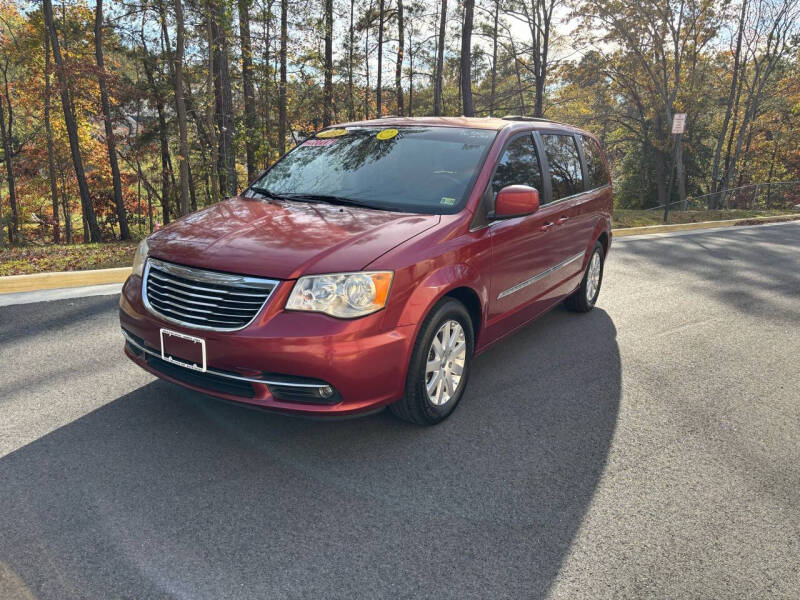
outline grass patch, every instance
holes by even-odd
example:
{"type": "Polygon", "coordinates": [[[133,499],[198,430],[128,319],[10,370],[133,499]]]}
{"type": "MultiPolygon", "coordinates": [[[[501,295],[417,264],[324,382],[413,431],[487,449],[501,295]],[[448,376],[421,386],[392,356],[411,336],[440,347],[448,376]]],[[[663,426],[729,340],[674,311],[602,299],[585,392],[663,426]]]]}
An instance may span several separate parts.
{"type": "MultiPolygon", "coordinates": [[[[670,211],[669,218],[667,224],[695,223],[697,222],[727,220],[732,219],[750,219],[757,217],[784,215],[793,211],[787,209],[773,210],[737,210],[689,211],[670,211]]],[[[615,209],[613,217],[613,225],[615,229],[622,228],[658,225],[663,225],[663,209],[657,210],[637,210],[615,209]]]]}
{"type": "Polygon", "coordinates": [[[90,244],[39,246],[25,246],[0,249],[0,276],[50,272],[85,270],[130,266],[137,244],[128,242],[90,244]]]}

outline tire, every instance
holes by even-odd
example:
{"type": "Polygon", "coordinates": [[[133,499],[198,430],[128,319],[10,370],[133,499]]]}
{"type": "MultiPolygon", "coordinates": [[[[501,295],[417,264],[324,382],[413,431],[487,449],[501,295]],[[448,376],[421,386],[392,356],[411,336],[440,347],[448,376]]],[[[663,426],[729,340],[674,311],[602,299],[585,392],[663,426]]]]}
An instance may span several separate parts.
{"type": "Polygon", "coordinates": [[[604,250],[602,244],[597,240],[587,265],[582,281],[578,289],[565,299],[564,305],[571,311],[585,313],[590,311],[594,307],[597,300],[602,282],[604,262],[604,250]]]}
{"type": "Polygon", "coordinates": [[[439,423],[451,414],[463,395],[471,368],[474,345],[474,330],[472,320],[465,306],[457,300],[446,297],[437,304],[425,318],[414,346],[407,375],[404,396],[389,407],[393,414],[403,420],[422,425],[433,425],[439,423]],[[442,340],[451,338],[455,339],[448,348],[442,348],[442,340]],[[432,372],[429,368],[429,363],[439,363],[439,369],[432,372]],[[463,333],[463,361],[459,349],[463,333]],[[453,379],[460,367],[461,372],[454,386],[453,379]],[[434,387],[431,394],[428,390],[428,385],[434,387]],[[438,348],[434,344],[434,340],[438,340],[438,348]]]}

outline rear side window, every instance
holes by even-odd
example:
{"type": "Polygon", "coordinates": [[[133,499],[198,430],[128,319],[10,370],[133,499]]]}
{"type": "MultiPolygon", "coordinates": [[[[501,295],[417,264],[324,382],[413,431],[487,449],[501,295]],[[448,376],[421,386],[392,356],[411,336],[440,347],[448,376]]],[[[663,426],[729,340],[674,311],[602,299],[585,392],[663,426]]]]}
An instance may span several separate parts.
{"type": "Polygon", "coordinates": [[[507,146],[497,166],[492,182],[492,191],[495,196],[503,188],[510,185],[524,185],[533,187],[540,191],[542,190],[542,173],[536,149],[530,134],[514,138],[507,146]]]}
{"type": "Polygon", "coordinates": [[[589,189],[593,189],[604,186],[609,183],[609,175],[604,161],[602,156],[602,152],[598,144],[594,139],[582,135],[583,149],[584,155],[587,165],[589,189]]]}
{"type": "Polygon", "coordinates": [[[552,184],[552,200],[555,201],[584,191],[581,163],[577,147],[573,135],[555,134],[542,134],[542,138],[549,165],[552,184]]]}

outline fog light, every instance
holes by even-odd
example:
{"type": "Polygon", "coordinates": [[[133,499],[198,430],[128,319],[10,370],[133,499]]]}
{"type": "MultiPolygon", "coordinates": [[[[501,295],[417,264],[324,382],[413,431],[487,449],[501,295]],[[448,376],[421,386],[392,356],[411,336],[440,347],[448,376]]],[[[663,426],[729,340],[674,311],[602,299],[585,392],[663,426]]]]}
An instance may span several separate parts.
{"type": "Polygon", "coordinates": [[[276,400],[288,402],[331,405],[341,402],[341,397],[335,387],[323,380],[299,377],[281,376],[272,374],[269,379],[284,379],[284,382],[272,380],[268,385],[270,392],[276,400]]]}

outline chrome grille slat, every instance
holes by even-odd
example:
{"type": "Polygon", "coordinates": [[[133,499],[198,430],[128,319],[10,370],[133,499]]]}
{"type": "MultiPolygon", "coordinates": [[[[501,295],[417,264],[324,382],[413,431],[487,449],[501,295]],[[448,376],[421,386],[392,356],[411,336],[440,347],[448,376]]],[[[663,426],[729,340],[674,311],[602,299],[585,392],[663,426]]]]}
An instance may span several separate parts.
{"type": "Polygon", "coordinates": [[[251,314],[253,307],[227,306],[224,301],[213,303],[205,302],[187,298],[170,292],[165,292],[161,289],[154,286],[151,283],[147,293],[170,298],[177,301],[187,303],[193,305],[218,309],[233,312],[239,312],[245,314],[251,314]]]}
{"type": "MultiPolygon", "coordinates": [[[[223,308],[211,307],[206,308],[204,307],[187,306],[164,299],[160,298],[160,294],[156,293],[158,297],[156,302],[170,305],[182,311],[194,312],[204,314],[219,314],[218,310],[228,310],[223,308]]],[[[241,317],[246,317],[252,314],[252,311],[244,311],[244,314],[239,315],[227,314],[221,314],[218,316],[229,317],[235,320],[241,317]]],[[[150,295],[154,294],[151,290],[150,295]]]]}
{"type": "Polygon", "coordinates": [[[143,301],[148,310],[166,321],[193,328],[223,331],[232,331],[244,328],[252,322],[261,311],[279,282],[274,280],[224,273],[180,265],[151,258],[146,263],[143,280],[143,301]]]}
{"type": "MultiPolygon", "coordinates": [[[[182,324],[187,322],[183,320],[187,316],[168,309],[162,308],[159,316],[168,320],[182,324]]],[[[204,323],[218,323],[224,327],[220,328],[214,327],[212,329],[228,329],[229,323],[225,321],[218,320],[197,316],[192,316],[192,320],[198,320],[204,323]]],[[[192,322],[191,326],[197,328],[204,328],[211,329],[212,327],[198,324],[192,322]]]]}
{"type": "MultiPolygon", "coordinates": [[[[166,279],[158,275],[158,273],[154,273],[153,277],[158,280],[166,281],[172,284],[193,289],[219,293],[225,291],[218,288],[211,288],[193,285],[183,282],[178,278],[166,279]]],[[[262,294],[247,292],[232,291],[231,293],[237,295],[261,297],[262,294]]]]}
{"type": "Polygon", "coordinates": [[[177,296],[172,293],[164,291],[162,290],[169,289],[154,285],[152,279],[149,283],[148,294],[154,294],[198,305],[213,307],[217,306],[217,303],[210,303],[197,300],[191,300],[182,296],[177,296]]]}

